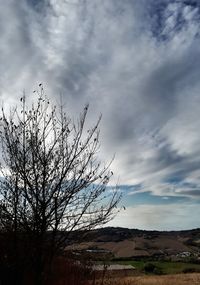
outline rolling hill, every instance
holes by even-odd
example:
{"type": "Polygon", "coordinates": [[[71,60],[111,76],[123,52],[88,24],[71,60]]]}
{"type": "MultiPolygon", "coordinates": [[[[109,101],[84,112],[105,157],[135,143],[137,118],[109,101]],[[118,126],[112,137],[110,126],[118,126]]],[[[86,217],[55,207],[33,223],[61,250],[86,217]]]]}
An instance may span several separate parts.
{"type": "Polygon", "coordinates": [[[142,258],[140,257],[162,258],[173,257],[174,260],[192,258],[198,260],[200,255],[200,229],[180,231],[149,231],[133,229],[106,227],[82,233],[74,232],[71,238],[70,245],[66,245],[66,250],[81,251],[86,251],[92,253],[110,253],[115,258],[142,258]]]}

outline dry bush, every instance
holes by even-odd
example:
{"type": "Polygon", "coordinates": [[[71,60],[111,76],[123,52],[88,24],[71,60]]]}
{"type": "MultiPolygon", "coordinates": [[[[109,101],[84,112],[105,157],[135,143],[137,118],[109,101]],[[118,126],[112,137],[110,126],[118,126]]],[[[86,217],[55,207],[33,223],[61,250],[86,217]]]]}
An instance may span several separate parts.
{"type": "Polygon", "coordinates": [[[176,274],[176,275],[156,276],[146,276],[123,278],[116,278],[104,280],[102,283],[102,280],[97,280],[95,284],[96,285],[156,285],[199,285],[200,283],[200,274],[176,274]]]}
{"type": "Polygon", "coordinates": [[[67,259],[63,257],[59,257],[54,260],[54,261],[52,265],[52,269],[51,272],[46,280],[46,285],[87,285],[89,284],[88,280],[90,276],[90,271],[88,267],[84,264],[80,264],[75,261],[71,259],[67,259]]]}

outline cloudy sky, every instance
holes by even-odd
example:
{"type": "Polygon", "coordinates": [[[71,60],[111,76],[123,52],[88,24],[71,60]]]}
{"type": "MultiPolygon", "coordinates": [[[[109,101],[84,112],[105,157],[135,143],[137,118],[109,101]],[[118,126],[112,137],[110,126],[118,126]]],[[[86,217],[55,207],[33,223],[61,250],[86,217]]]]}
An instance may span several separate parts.
{"type": "Polygon", "coordinates": [[[115,153],[115,160],[112,165],[115,175],[115,180],[123,193],[123,203],[126,207],[126,211],[122,211],[110,225],[146,229],[184,229],[200,227],[200,53],[200,0],[49,0],[0,0],[0,101],[8,105],[13,104],[21,95],[22,91],[26,90],[27,96],[33,96],[32,92],[39,83],[43,83],[48,94],[56,103],[61,93],[65,101],[68,112],[73,116],[79,113],[85,103],[90,102],[90,110],[88,119],[92,124],[102,112],[101,131],[101,158],[109,161],[115,153]]]}

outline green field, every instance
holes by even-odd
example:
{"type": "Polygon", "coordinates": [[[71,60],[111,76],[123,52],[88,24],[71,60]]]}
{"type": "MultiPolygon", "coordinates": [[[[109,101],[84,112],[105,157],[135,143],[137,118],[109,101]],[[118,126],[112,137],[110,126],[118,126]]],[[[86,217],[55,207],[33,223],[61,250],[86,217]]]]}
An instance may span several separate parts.
{"type": "Polygon", "coordinates": [[[200,272],[200,264],[189,263],[177,262],[156,261],[136,261],[128,260],[126,261],[118,261],[115,263],[126,265],[131,265],[135,267],[138,271],[144,272],[145,265],[150,263],[154,265],[155,265],[155,267],[160,269],[163,275],[164,274],[172,274],[183,273],[185,270],[192,269],[197,272],[200,272]]]}

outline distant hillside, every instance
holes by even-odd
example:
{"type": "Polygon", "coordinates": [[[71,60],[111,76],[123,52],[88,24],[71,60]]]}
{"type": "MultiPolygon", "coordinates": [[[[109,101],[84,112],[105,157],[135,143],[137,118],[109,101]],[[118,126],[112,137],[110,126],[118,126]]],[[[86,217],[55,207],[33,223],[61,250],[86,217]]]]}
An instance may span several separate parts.
{"type": "MultiPolygon", "coordinates": [[[[182,259],[190,257],[198,259],[200,255],[200,229],[180,231],[149,231],[133,229],[108,227],[85,232],[81,237],[81,240],[74,242],[69,246],[66,247],[67,250],[72,249],[75,251],[79,251],[83,250],[86,251],[90,250],[90,252],[103,250],[112,253],[113,257],[118,258],[157,257],[172,257],[175,259],[182,259]]],[[[74,241],[76,237],[81,235],[76,232],[72,240],[74,241]]]]}

